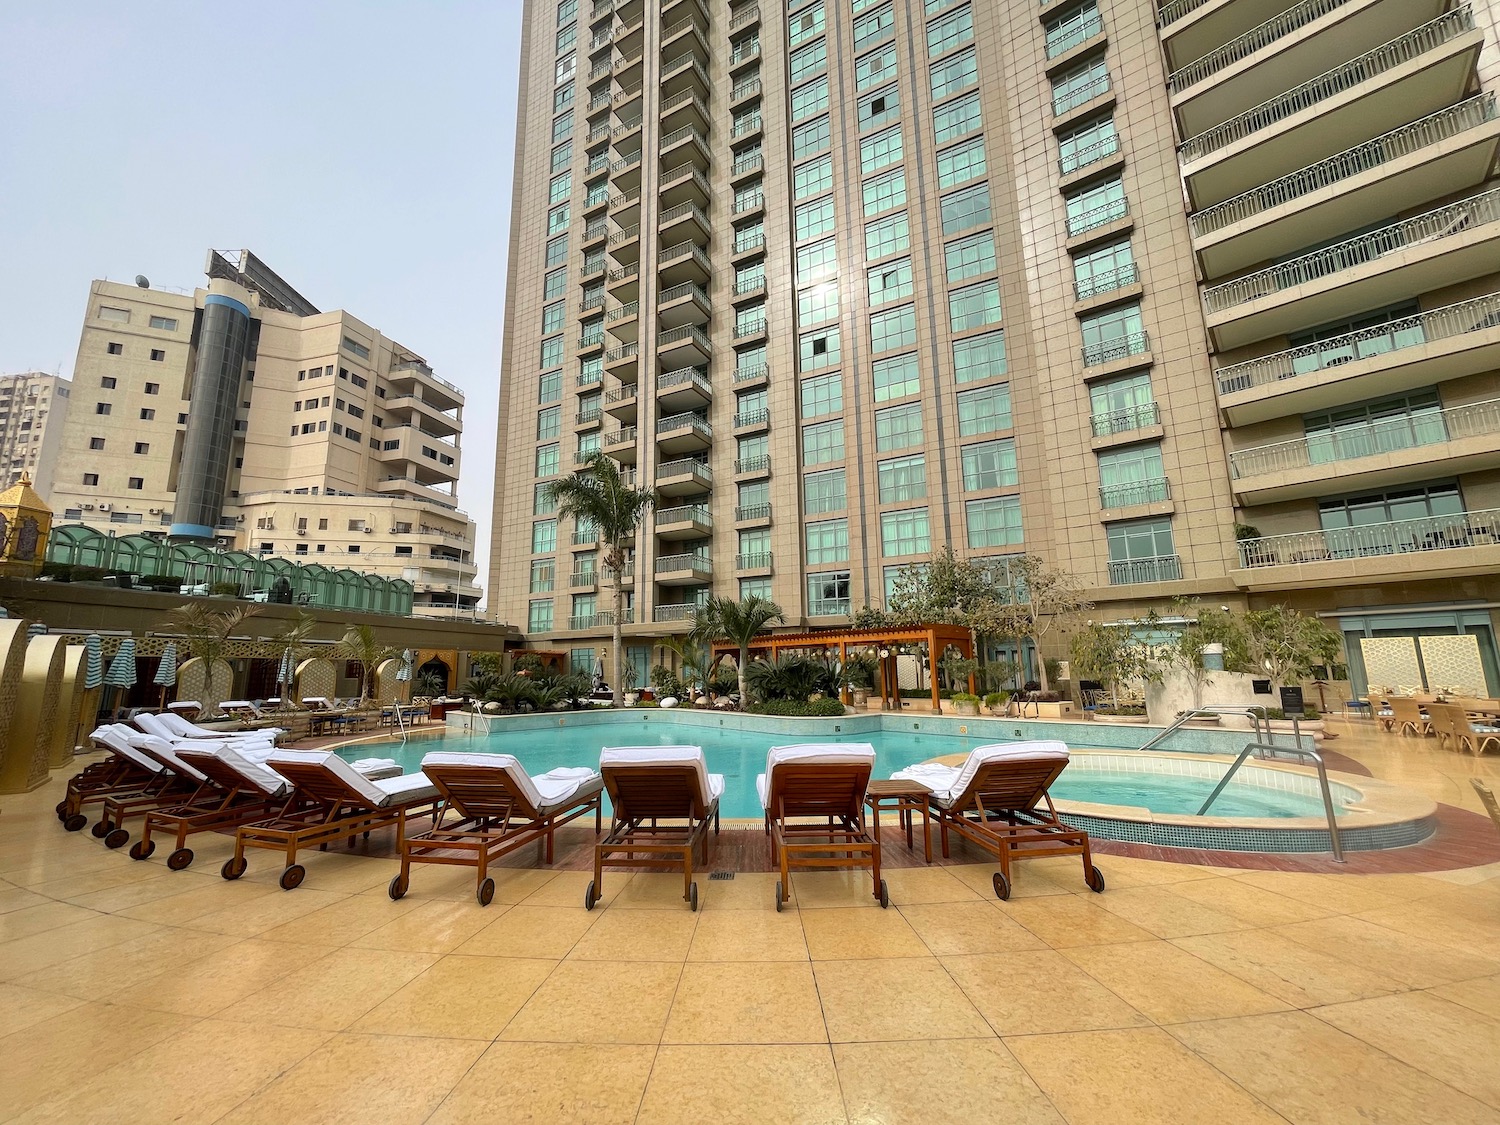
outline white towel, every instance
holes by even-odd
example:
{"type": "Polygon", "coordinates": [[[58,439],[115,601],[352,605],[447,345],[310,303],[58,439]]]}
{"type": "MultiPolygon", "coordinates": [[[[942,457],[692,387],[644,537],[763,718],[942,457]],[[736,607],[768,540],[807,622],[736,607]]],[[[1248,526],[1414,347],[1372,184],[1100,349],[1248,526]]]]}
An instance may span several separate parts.
{"type": "Polygon", "coordinates": [[[956,781],[961,771],[961,767],[949,766],[925,763],[892,774],[892,780],[911,780],[925,785],[939,795],[946,795],[956,781]]]}
{"type": "Polygon", "coordinates": [[[383,758],[365,758],[350,762],[353,768],[361,772],[367,772],[373,769],[396,767],[398,764],[395,759],[383,758]]]}
{"type": "Polygon", "coordinates": [[[557,767],[540,776],[552,780],[563,780],[588,779],[596,776],[596,771],[587,767],[557,767]]]}

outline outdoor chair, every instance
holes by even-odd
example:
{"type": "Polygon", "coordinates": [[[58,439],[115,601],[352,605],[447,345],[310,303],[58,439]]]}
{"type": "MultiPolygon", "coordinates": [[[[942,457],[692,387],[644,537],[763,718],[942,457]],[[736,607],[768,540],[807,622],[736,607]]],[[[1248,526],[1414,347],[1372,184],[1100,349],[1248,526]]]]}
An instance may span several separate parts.
{"type": "Polygon", "coordinates": [[[323,851],[331,841],[345,840],[353,848],[357,837],[367,838],[374,829],[395,826],[397,851],[402,851],[409,819],[433,814],[441,803],[438,790],[421,772],[372,782],[332,752],[280,750],[270,755],[265,764],[293,785],[303,807],[242,826],[236,829],[234,854],[224,864],[220,874],[228,881],[241,877],[247,868],[246,848],[259,848],[282,852],[286,864],[279,881],[283,889],[292,889],[302,884],[307,871],[296,859],[300,850],[316,844],[323,851]]]}
{"type": "Polygon", "coordinates": [[[1487,784],[1478,778],[1470,778],[1471,783],[1494,824],[1500,831],[1500,802],[1487,784]]]}
{"type": "Polygon", "coordinates": [[[756,786],[765,814],[765,828],[771,839],[771,859],[782,875],[775,887],[778,912],[790,898],[790,872],[792,868],[871,869],[873,895],[883,908],[889,905],[888,887],[880,874],[880,842],[867,827],[864,798],[876,756],[872,746],[866,743],[802,744],[771,748],[765,773],[757,777],[756,786]]]}
{"type": "Polygon", "coordinates": [[[151,783],[138,790],[110,793],[103,798],[100,818],[91,831],[111,849],[116,849],[128,842],[130,834],[125,825],[127,821],[164,807],[192,805],[215,799],[216,787],[205,775],[178,757],[172,742],[120,725],[103,736],[106,742],[120,741],[122,752],[132,750],[156,762],[162,767],[151,783]]]}
{"type": "Polygon", "coordinates": [[[1372,715],[1384,730],[1390,733],[1394,728],[1394,712],[1391,708],[1387,697],[1383,695],[1372,695],[1366,698],[1370,706],[1372,715]]]}
{"type": "Polygon", "coordinates": [[[541,844],[544,864],[553,863],[555,829],[589,813],[594,813],[596,836],[602,829],[602,780],[598,772],[587,768],[560,768],[530,778],[515,757],[507,754],[472,754],[436,751],[423,757],[421,769],[443,798],[430,830],[406,838],[401,851],[401,869],[388,886],[389,897],[398,901],[407,891],[412,863],[476,866],[476,896],[481,907],[491,904],[496,884],[488,874],[489,865],[506,854],[533,842],[541,844]],[[458,818],[444,823],[451,812],[458,818]]]}
{"type": "MultiPolygon", "coordinates": [[[[1446,710],[1451,718],[1456,750],[1466,750],[1475,755],[1481,755],[1491,748],[1500,749],[1500,726],[1489,723],[1475,723],[1461,706],[1446,705],[1446,710]]],[[[1440,705],[1433,704],[1434,712],[1440,705]]]]}
{"type": "Polygon", "coordinates": [[[1465,718],[1462,709],[1448,704],[1433,703],[1428,705],[1429,722],[1431,731],[1436,737],[1440,745],[1452,750],[1461,751],[1460,733],[1456,726],[1456,721],[1465,718]]]}
{"type": "Polygon", "coordinates": [[[144,733],[174,742],[189,741],[228,741],[247,744],[260,744],[269,747],[274,744],[274,736],[268,731],[259,730],[243,731],[212,731],[189,722],[176,715],[168,713],[155,714],[144,712],[133,717],[132,722],[144,733]]]}
{"type": "Polygon", "coordinates": [[[1430,717],[1416,698],[1405,696],[1392,696],[1389,701],[1393,716],[1393,727],[1402,735],[1410,734],[1419,737],[1424,737],[1431,732],[1430,717]]]}
{"type": "Polygon", "coordinates": [[[55,809],[58,818],[68,832],[80,831],[87,823],[87,817],[83,811],[86,806],[101,803],[114,793],[137,792],[159,782],[163,769],[160,763],[130,746],[123,736],[115,736],[115,724],[103,724],[88,736],[95,746],[108,752],[109,758],[91,764],[68,781],[64,798],[55,809]]]}
{"type": "Polygon", "coordinates": [[[693,878],[695,855],[701,853],[700,866],[708,866],[711,825],[715,837],[719,831],[719,801],[724,789],[724,776],[708,773],[702,748],[687,746],[652,746],[648,747],[606,747],[601,751],[600,772],[612,805],[613,817],[609,834],[595,845],[593,877],[585,891],[584,906],[590,910],[603,897],[602,878],[604,866],[655,871],[682,869],[684,880],[684,899],[695,912],[698,906],[698,887],[693,878]]]}
{"type": "Polygon", "coordinates": [[[935,789],[931,804],[939,823],[943,857],[950,857],[950,830],[998,858],[1001,870],[993,875],[992,884],[998,899],[1011,897],[1013,861],[1047,856],[1081,855],[1086,886],[1097,893],[1105,889],[1104,875],[1092,862],[1088,833],[1060,821],[1048,789],[1068,765],[1069,752],[1065,744],[1051,740],[997,744],[975,748],[961,767],[949,767],[952,773],[942,778],[931,765],[909,775],[935,789]]]}

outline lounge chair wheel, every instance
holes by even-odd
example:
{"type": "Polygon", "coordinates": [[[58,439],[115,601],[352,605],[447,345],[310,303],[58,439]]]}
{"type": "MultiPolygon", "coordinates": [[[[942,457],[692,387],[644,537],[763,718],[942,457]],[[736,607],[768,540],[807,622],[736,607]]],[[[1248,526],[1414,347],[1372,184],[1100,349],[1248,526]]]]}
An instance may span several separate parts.
{"type": "Polygon", "coordinates": [[[179,848],[170,853],[167,859],[167,865],[170,870],[177,871],[187,868],[192,862],[194,858],[194,852],[187,848],[179,848]]]}
{"type": "Polygon", "coordinates": [[[129,854],[133,860],[146,860],[154,851],[156,846],[154,841],[139,841],[131,847],[129,854]]]}
{"type": "Polygon", "coordinates": [[[107,820],[99,820],[90,830],[92,835],[96,838],[102,839],[109,831],[109,826],[107,820]]]}
{"type": "Polygon", "coordinates": [[[55,806],[55,811],[60,821],[65,817],[67,804],[66,799],[55,806]]]}
{"type": "Polygon", "coordinates": [[[690,911],[696,912],[698,908],[698,903],[699,897],[698,890],[698,886],[695,880],[690,886],[688,899],[690,911]]]}
{"type": "Polygon", "coordinates": [[[129,831],[122,828],[116,828],[104,834],[104,842],[107,847],[111,849],[117,849],[125,844],[129,839],[129,831]]]}
{"type": "Polygon", "coordinates": [[[221,875],[223,879],[232,881],[241,877],[247,869],[248,861],[243,857],[230,857],[221,868],[221,875]]]}
{"type": "Polygon", "coordinates": [[[493,900],[495,889],[495,883],[493,879],[488,877],[479,884],[476,897],[480,906],[488,906],[493,900]]]}
{"type": "Polygon", "coordinates": [[[784,908],[784,901],[783,886],[781,882],[777,881],[775,887],[775,906],[777,912],[782,912],[784,908]]]}
{"type": "Polygon", "coordinates": [[[1009,880],[1002,872],[996,872],[993,877],[992,882],[993,888],[997,898],[1004,900],[1008,900],[1011,893],[1011,885],[1009,880]]]}
{"type": "Polygon", "coordinates": [[[1090,889],[1096,893],[1102,893],[1105,888],[1105,878],[1101,870],[1096,866],[1091,866],[1086,881],[1090,889]]]}
{"type": "Polygon", "coordinates": [[[882,879],[879,885],[879,901],[882,908],[884,909],[889,907],[890,899],[888,887],[886,880],[882,879]]]}
{"type": "Polygon", "coordinates": [[[394,901],[401,899],[406,894],[408,887],[408,881],[399,874],[393,877],[388,887],[388,895],[394,901]]]}
{"type": "Polygon", "coordinates": [[[66,831],[71,832],[78,832],[86,825],[87,819],[85,815],[81,813],[74,813],[63,822],[66,831]]]}
{"type": "Polygon", "coordinates": [[[598,900],[598,896],[596,892],[595,882],[591,880],[587,886],[585,891],[584,900],[585,909],[591,911],[594,907],[598,900]]]}
{"type": "Polygon", "coordinates": [[[283,871],[279,881],[280,886],[285,890],[290,890],[300,886],[305,877],[305,868],[299,864],[292,864],[283,871]]]}

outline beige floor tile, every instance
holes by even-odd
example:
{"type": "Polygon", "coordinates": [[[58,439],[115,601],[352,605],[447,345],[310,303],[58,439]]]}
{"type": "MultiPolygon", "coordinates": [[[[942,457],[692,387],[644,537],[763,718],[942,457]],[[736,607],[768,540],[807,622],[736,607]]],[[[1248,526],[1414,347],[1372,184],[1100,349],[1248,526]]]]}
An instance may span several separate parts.
{"type": "Polygon", "coordinates": [[[237,881],[227,882],[217,876],[203,877],[176,874],[142,885],[154,889],[165,883],[170,884],[171,894],[158,895],[120,908],[117,912],[125,916],[166,925],[188,925],[199,919],[243,906],[252,902],[284,894],[279,887],[237,881]]]}
{"type": "MultiPolygon", "coordinates": [[[[476,905],[477,873],[476,868],[433,864],[413,864],[410,868],[406,898],[419,903],[431,901],[465,902],[476,905]]],[[[557,872],[548,868],[525,868],[491,867],[487,876],[494,879],[496,886],[491,905],[512,905],[528,897],[554,878],[557,872]]],[[[374,896],[387,896],[388,880],[383,884],[360,893],[374,896]]]]}
{"type": "Polygon", "coordinates": [[[565,957],[605,912],[597,908],[591,912],[578,908],[523,905],[513,906],[494,918],[490,924],[456,947],[453,952],[471,955],[560,959],[565,957]]]}
{"type": "Polygon", "coordinates": [[[76,1008],[85,1001],[73,996],[15,984],[0,984],[0,1039],[76,1008]]]}
{"type": "Polygon", "coordinates": [[[0,885],[0,915],[53,901],[24,888],[5,883],[0,885]]]}
{"type": "Polygon", "coordinates": [[[1231,914],[1195,902],[1175,892],[1174,884],[1133,888],[1111,889],[1088,900],[1161,938],[1169,938],[1250,928],[1252,924],[1245,922],[1231,914]]]}
{"type": "Polygon", "coordinates": [[[243,1022],[333,1031],[344,1029],[407,984],[439,959],[435,955],[394,951],[341,948],[298,969],[277,981],[277,987],[243,999],[218,1013],[219,1018],[243,1022]]]}
{"type": "Polygon", "coordinates": [[[1165,941],[1077,948],[1064,950],[1062,954],[1135,1008],[1160,1023],[1168,1023],[1256,1014],[1286,1009],[1287,1003],[1165,941]]]}
{"type": "MultiPolygon", "coordinates": [[[[799,871],[793,868],[790,876],[792,903],[804,910],[831,908],[841,909],[860,908],[879,908],[879,901],[874,897],[872,876],[868,870],[799,871]]],[[[775,873],[775,880],[780,881],[779,873],[775,873]]],[[[774,909],[774,891],[771,897],[774,909]]]]}
{"type": "Polygon", "coordinates": [[[772,1122],[802,1125],[843,1125],[847,1120],[829,1045],[728,1046],[662,1046],[658,1052],[640,1107],[637,1125],[701,1125],[704,1121],[722,1125],[767,1125],[772,1122]]]}
{"type": "Polygon", "coordinates": [[[349,943],[355,948],[377,948],[417,952],[448,953],[488,926],[508,910],[510,906],[492,903],[488,908],[479,908],[475,902],[456,902],[435,900],[413,902],[414,908],[349,943]]]}
{"type": "Polygon", "coordinates": [[[705,909],[700,913],[688,955],[688,961],[807,961],[809,954],[800,915],[795,909],[778,913],[771,911],[705,909]]]}
{"type": "Polygon", "coordinates": [[[1490,1108],[1305,1012],[1286,1013],[1179,1025],[1167,1030],[1201,1057],[1297,1125],[1341,1125],[1352,1122],[1375,1125],[1494,1125],[1497,1116],[1490,1108]]]}
{"type": "Polygon", "coordinates": [[[229,936],[168,927],[159,929],[145,936],[56,964],[19,978],[17,983],[88,1000],[109,999],[121,991],[169,972],[176,972],[205,958],[213,958],[239,940],[229,936]]]}
{"type": "Polygon", "coordinates": [[[428,1120],[428,1125],[633,1125],[657,1048],[649,1045],[582,1045],[497,1042],[490,1047],[428,1120]]]}
{"type": "Polygon", "coordinates": [[[991,903],[975,898],[967,901],[934,903],[901,907],[901,914],[933,954],[971,954],[1045,948],[1045,944],[1033,934],[1013,921],[991,903]]]}
{"type": "Polygon", "coordinates": [[[865,959],[879,957],[909,957],[927,955],[929,950],[897,909],[870,911],[860,907],[807,910],[802,912],[803,928],[812,959],[865,959]]]}
{"type": "Polygon", "coordinates": [[[1440,897],[1394,907],[1364,912],[1352,916],[1422,940],[1454,949],[1492,958],[1500,957],[1500,899],[1493,903],[1483,901],[1443,903],[1440,897]]]}
{"type": "MultiPolygon", "coordinates": [[[[591,871],[556,872],[550,878],[536,886],[521,902],[530,907],[553,907],[583,910],[585,891],[593,876],[591,871]]],[[[603,893],[594,909],[612,904],[617,896],[621,894],[635,873],[627,871],[612,871],[606,868],[602,876],[603,893]]]]}
{"type": "Polygon", "coordinates": [[[696,963],[687,966],[677,987],[662,1041],[666,1043],[827,1043],[828,1037],[823,1014],[828,998],[820,1005],[820,993],[809,962],[765,962],[744,964],[696,963]]]}
{"type": "Polygon", "coordinates": [[[190,883],[178,873],[169,872],[163,865],[158,876],[126,884],[66,896],[68,901],[77,906],[107,913],[123,913],[128,909],[182,893],[190,883]]]}
{"type": "Polygon", "coordinates": [[[446,956],[352,1024],[352,1032],[493,1040],[558,964],[551,960],[446,956]]]}
{"type": "Polygon", "coordinates": [[[682,968],[678,963],[572,961],[562,963],[541,985],[500,1036],[505,1040],[576,1043],[659,1043],[682,968]],[[608,1005],[600,1007],[601,997],[608,997],[608,1005]]]}
{"type": "MultiPolygon", "coordinates": [[[[732,880],[710,881],[700,887],[700,908],[705,914],[730,910],[737,911],[775,911],[774,885],[779,879],[779,874],[774,872],[738,872],[732,880]]],[[[795,886],[793,890],[795,905],[795,886]]]]}
{"type": "Polygon", "coordinates": [[[1007,1038],[1005,1044],[1071,1125],[1224,1125],[1286,1125],[1282,1118],[1159,1029],[1135,1029],[1007,1038]]]}
{"type": "Polygon", "coordinates": [[[355,895],[263,932],[260,937],[265,940],[335,947],[345,945],[406,914],[421,904],[414,901],[381,899],[375,896],[355,895]]]}
{"type": "Polygon", "coordinates": [[[267,894],[194,918],[187,924],[194,928],[244,937],[256,937],[267,931],[347,898],[345,894],[305,886],[289,892],[274,888],[267,894]]]}
{"type": "Polygon", "coordinates": [[[1148,1025],[1148,1019],[1056,951],[1044,950],[941,958],[943,964],[999,1036],[1076,1031],[1148,1025]]]}
{"type": "MultiPolygon", "coordinates": [[[[1203,880],[1212,880],[1227,874],[1229,870],[1192,864],[1140,859],[1132,857],[1096,854],[1093,858],[1096,865],[1105,873],[1108,887],[1112,889],[1170,885],[1203,880]]],[[[1082,894],[1082,888],[1078,886],[1075,891],[1082,894]]]]}
{"type": "Polygon", "coordinates": [[[1217,878],[1196,880],[1171,884],[1169,889],[1176,895],[1254,926],[1268,926],[1292,923],[1330,916],[1338,911],[1273,892],[1235,878],[1217,878]]]}
{"type": "Polygon", "coordinates": [[[282,978],[329,953],[325,948],[249,940],[238,941],[213,953],[185,964],[172,966],[159,974],[121,990],[110,998],[120,1005],[195,1016],[211,1016],[239,1001],[258,994],[282,978]]]}
{"type": "Polygon", "coordinates": [[[700,915],[689,911],[685,905],[673,910],[637,909],[622,909],[617,899],[582,936],[568,955],[570,959],[628,961],[658,961],[681,962],[686,958],[700,915]]]}
{"type": "Polygon", "coordinates": [[[989,1039],[875,1043],[835,1043],[834,1056],[851,1125],[888,1125],[909,1122],[925,1125],[973,1125],[979,1119],[1017,1125],[1065,1125],[1062,1118],[1000,1040],[989,1039]],[[984,1109],[976,1118],[976,1106],[984,1109]]]}
{"type": "Polygon", "coordinates": [[[126,887],[141,883],[155,883],[160,877],[160,869],[151,864],[131,862],[121,852],[106,852],[101,866],[79,871],[60,870],[51,878],[26,884],[31,891],[54,900],[76,900],[101,891],[126,887]]]}
{"type": "Polygon", "coordinates": [[[51,901],[42,904],[6,913],[0,915],[0,946],[7,942],[30,936],[77,922],[89,920],[97,916],[95,911],[63,902],[51,901]]]}
{"type": "MultiPolygon", "coordinates": [[[[305,870],[303,887],[346,894],[353,894],[385,888],[400,869],[395,859],[373,857],[348,852],[331,844],[328,852],[319,852],[316,847],[299,851],[297,861],[305,870]]],[[[277,886],[285,867],[283,854],[263,849],[247,849],[248,869],[244,877],[246,881],[277,886]]]]}
{"type": "MultiPolygon", "coordinates": [[[[689,905],[684,896],[684,881],[681,874],[654,872],[635,872],[624,884],[612,901],[613,906],[619,908],[688,911],[689,905]]],[[[701,903],[705,903],[712,887],[709,878],[712,867],[695,871],[694,879],[697,884],[701,903]]],[[[608,880],[611,874],[607,869],[604,875],[608,880]]]]}
{"type": "Polygon", "coordinates": [[[942,903],[967,902],[992,896],[983,895],[954,875],[951,868],[936,867],[902,868],[883,868],[882,876],[887,883],[891,903],[895,906],[942,903]]]}
{"type": "Polygon", "coordinates": [[[145,936],[158,930],[153,924],[111,915],[94,915],[88,918],[14,940],[0,945],[0,981],[12,980],[61,962],[145,936]]]}
{"type": "Polygon", "coordinates": [[[1363,998],[1401,990],[1402,986],[1388,977],[1342,959],[1337,950],[1323,951],[1298,943],[1270,930],[1249,930],[1174,939],[1174,945],[1297,1008],[1363,998]]]}
{"type": "Polygon", "coordinates": [[[342,1035],[321,1046],[264,1089],[218,1120],[224,1125],[364,1125],[375,1120],[385,1125],[420,1125],[445,1098],[484,1049],[485,1044],[455,1039],[419,1039],[372,1035],[342,1035]]]}
{"type": "Polygon", "coordinates": [[[1500,1022],[1437,996],[1416,992],[1321,1007],[1309,1013],[1492,1107],[1500,1109],[1500,1022]]]}
{"type": "Polygon", "coordinates": [[[1234,877],[1243,882],[1338,913],[1349,913],[1400,905],[1400,899],[1367,883],[1359,876],[1270,871],[1247,871],[1234,877]]]}
{"type": "Polygon", "coordinates": [[[1001,912],[1052,948],[1064,948],[1077,945],[1094,945],[1153,940],[1155,935],[1103,907],[1091,896],[1070,895],[1008,901],[998,908],[1001,912]]]}
{"type": "Polygon", "coordinates": [[[1433,994],[1500,1021],[1500,975],[1495,976],[1440,986],[1429,990],[1433,994]]]}
{"type": "Polygon", "coordinates": [[[980,1038],[991,1032],[989,1026],[942,964],[933,958],[888,959],[816,962],[814,968],[830,1039],[835,1042],[980,1038]]]}
{"type": "Polygon", "coordinates": [[[73,1125],[78,1122],[170,1122],[186,1125],[208,1125],[311,1052],[327,1038],[325,1033],[277,1027],[254,1027],[204,1020],[100,1073],[90,1072],[70,1095],[38,1106],[18,1120],[28,1125],[73,1125]]]}
{"type": "MultiPolygon", "coordinates": [[[[1051,861],[1036,860],[1016,864],[1012,871],[1011,901],[1069,894],[1082,887],[1082,870],[1080,861],[1074,860],[1066,874],[1054,866],[1049,866],[1051,861]]],[[[993,877],[1000,869],[997,864],[980,863],[946,868],[957,879],[980,897],[999,902],[994,893],[993,877]]]]}
{"type": "Polygon", "coordinates": [[[1424,988],[1494,974],[1499,966],[1495,960],[1426,941],[1352,917],[1345,916],[1279,927],[1274,931],[1315,950],[1330,951],[1350,963],[1386,976],[1410,988],[1424,988]]]}

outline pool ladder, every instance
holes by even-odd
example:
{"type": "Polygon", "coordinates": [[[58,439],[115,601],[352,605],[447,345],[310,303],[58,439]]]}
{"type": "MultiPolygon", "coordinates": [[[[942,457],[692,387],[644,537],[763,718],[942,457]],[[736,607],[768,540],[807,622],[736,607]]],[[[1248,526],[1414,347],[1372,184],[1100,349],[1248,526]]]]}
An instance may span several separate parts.
{"type": "Polygon", "coordinates": [[[1276,743],[1263,707],[1207,706],[1188,710],[1139,749],[1145,751],[1156,747],[1194,718],[1227,714],[1245,714],[1252,720],[1255,738],[1243,748],[1195,815],[1204,816],[1236,773],[1252,753],[1289,754],[1314,763],[1327,823],[1333,857],[1339,862],[1345,861],[1324,759],[1316,748],[1316,739],[1310,734],[1304,736],[1300,730],[1300,719],[1292,717],[1292,746],[1276,743]]]}

